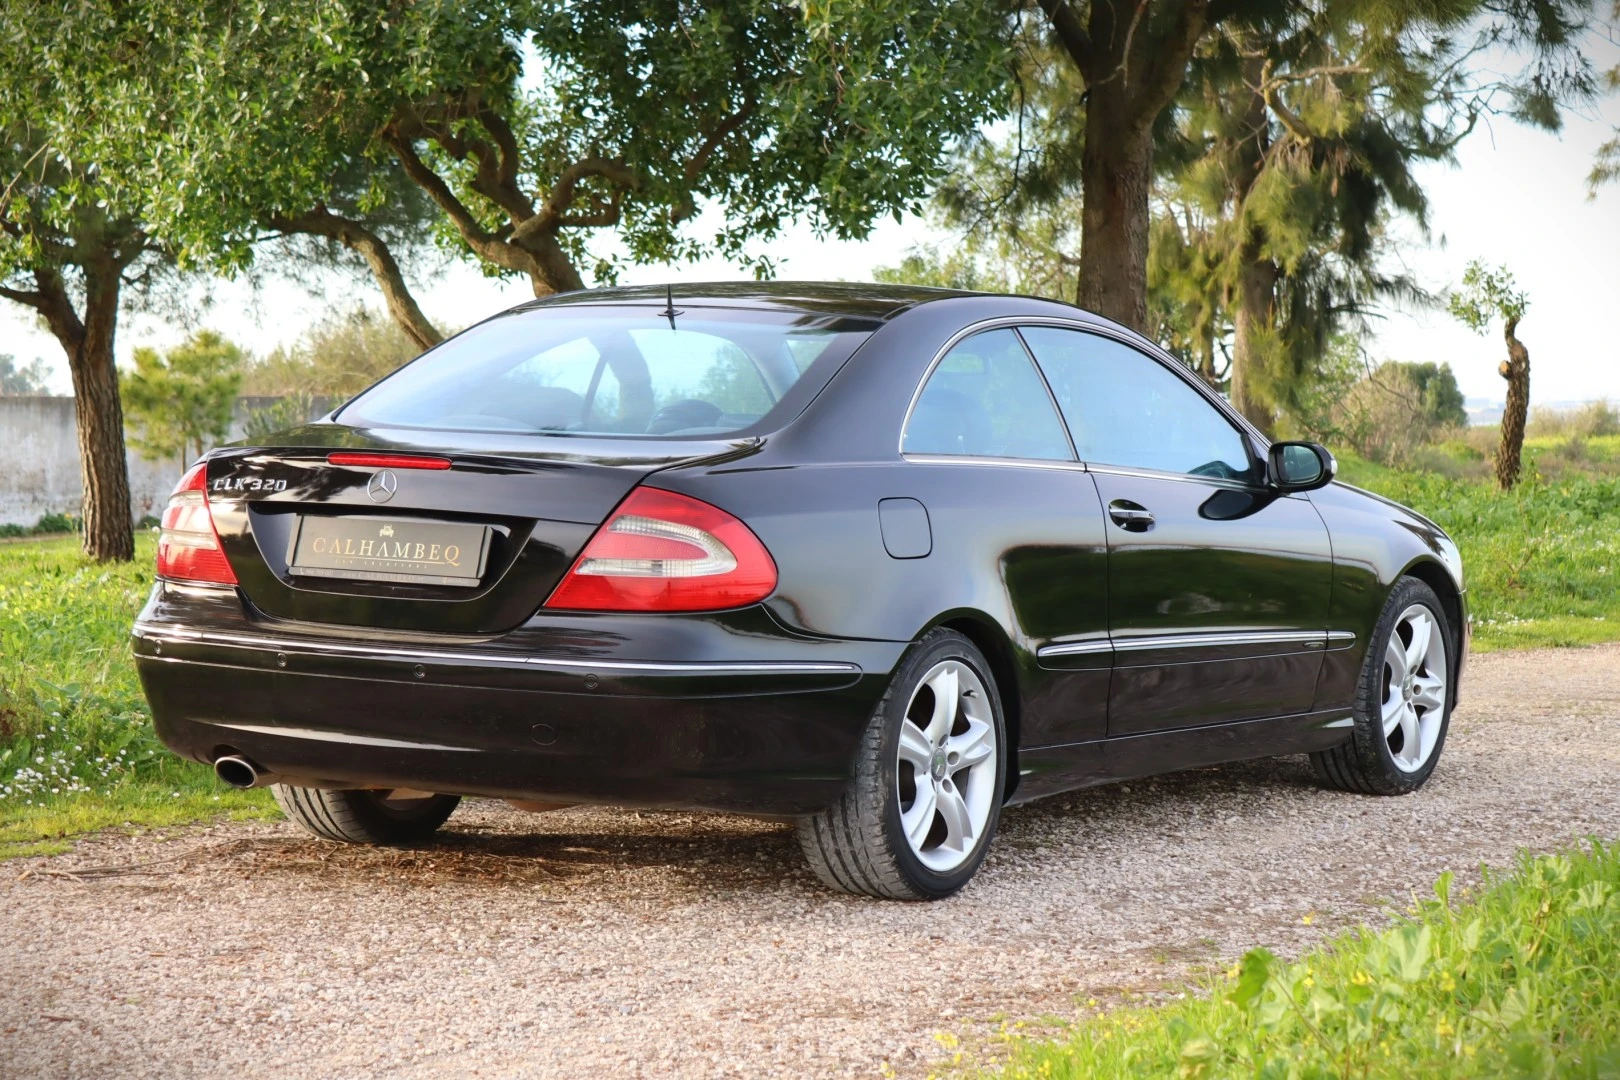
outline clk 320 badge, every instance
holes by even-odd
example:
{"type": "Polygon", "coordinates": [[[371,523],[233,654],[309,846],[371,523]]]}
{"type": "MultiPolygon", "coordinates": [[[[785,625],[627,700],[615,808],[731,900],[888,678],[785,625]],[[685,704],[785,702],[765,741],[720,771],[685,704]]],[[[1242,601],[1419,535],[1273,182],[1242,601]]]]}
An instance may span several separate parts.
{"type": "Polygon", "coordinates": [[[233,476],[214,479],[211,485],[212,491],[233,491],[278,492],[285,491],[288,483],[285,479],[272,480],[256,477],[233,476]]]}

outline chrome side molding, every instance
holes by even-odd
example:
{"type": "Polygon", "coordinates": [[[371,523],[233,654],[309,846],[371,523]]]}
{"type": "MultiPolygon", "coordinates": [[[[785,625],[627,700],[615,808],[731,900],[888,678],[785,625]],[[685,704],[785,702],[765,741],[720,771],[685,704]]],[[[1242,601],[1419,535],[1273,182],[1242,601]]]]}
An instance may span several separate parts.
{"type": "Polygon", "coordinates": [[[1319,649],[1356,641],[1355,632],[1339,630],[1331,631],[1309,630],[1305,631],[1242,631],[1182,634],[1058,643],[1040,647],[1037,651],[1037,658],[1188,648],[1213,648],[1271,644],[1297,644],[1301,647],[1319,649]]]}

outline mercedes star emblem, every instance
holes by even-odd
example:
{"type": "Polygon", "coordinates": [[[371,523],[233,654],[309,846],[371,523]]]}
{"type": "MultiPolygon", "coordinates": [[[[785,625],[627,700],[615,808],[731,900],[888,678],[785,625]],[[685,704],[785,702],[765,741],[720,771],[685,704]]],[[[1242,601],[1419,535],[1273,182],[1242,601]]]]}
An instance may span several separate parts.
{"type": "Polygon", "coordinates": [[[386,469],[381,469],[373,475],[367,485],[367,493],[374,502],[384,503],[390,500],[397,490],[398,484],[397,476],[393,471],[386,469]]]}

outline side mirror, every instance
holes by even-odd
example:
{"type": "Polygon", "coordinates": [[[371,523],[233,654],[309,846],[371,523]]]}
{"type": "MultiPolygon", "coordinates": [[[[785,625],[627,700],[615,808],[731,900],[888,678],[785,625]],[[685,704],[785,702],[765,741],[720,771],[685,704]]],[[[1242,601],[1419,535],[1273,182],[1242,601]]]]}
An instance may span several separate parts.
{"type": "Polygon", "coordinates": [[[1316,443],[1300,441],[1274,442],[1268,450],[1268,481],[1273,488],[1286,492],[1297,492],[1314,490],[1325,486],[1334,479],[1337,469],[1336,460],[1326,448],[1316,443]]]}

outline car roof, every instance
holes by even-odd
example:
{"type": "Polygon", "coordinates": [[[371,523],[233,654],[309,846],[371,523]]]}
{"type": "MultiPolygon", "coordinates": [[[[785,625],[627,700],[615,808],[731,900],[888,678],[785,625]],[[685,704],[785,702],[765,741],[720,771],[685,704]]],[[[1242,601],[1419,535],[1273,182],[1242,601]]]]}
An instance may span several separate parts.
{"type": "Polygon", "coordinates": [[[753,308],[887,320],[918,304],[945,298],[990,295],[970,291],[899,284],[847,282],[771,281],[767,282],[729,282],[598,288],[575,291],[529,302],[511,310],[522,311],[563,306],[640,306],[650,304],[664,305],[671,297],[678,307],[753,308]]]}

